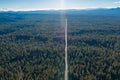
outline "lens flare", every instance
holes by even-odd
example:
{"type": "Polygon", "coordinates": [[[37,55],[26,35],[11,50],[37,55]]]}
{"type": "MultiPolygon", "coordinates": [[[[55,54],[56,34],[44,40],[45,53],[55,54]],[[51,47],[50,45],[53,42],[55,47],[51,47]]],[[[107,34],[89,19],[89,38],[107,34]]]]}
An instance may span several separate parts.
{"type": "Polygon", "coordinates": [[[61,8],[62,10],[65,9],[65,3],[64,5],[65,1],[63,0],[61,0],[61,8]]]}
{"type": "Polygon", "coordinates": [[[61,0],[61,22],[61,27],[64,28],[65,38],[65,77],[64,75],[65,79],[63,80],[68,80],[68,56],[67,49],[68,51],[67,46],[68,46],[67,43],[67,19],[65,15],[65,12],[63,11],[62,10],[66,9],[65,8],[65,0],[61,0]]]}

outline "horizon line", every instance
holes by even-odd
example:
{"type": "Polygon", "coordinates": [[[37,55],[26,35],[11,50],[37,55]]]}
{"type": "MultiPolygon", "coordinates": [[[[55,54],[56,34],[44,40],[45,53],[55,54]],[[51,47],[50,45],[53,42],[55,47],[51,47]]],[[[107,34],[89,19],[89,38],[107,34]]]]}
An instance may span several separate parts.
{"type": "Polygon", "coordinates": [[[6,10],[8,9],[4,10],[0,10],[0,12],[7,12],[12,11],[13,12],[26,11],[55,11],[68,10],[90,10],[103,9],[111,9],[120,8],[120,7],[98,7],[94,8],[72,8],[60,9],[62,8],[56,9],[30,9],[20,10],[16,10],[12,9],[14,10],[10,9],[12,10],[6,10]]]}

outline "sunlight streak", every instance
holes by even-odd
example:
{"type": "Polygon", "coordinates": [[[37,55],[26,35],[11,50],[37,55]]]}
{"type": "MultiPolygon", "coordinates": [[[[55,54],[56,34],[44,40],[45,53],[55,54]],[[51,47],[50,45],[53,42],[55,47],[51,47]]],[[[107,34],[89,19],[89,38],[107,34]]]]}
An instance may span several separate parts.
{"type": "MultiPolygon", "coordinates": [[[[68,51],[67,46],[67,19],[65,15],[65,12],[63,11],[61,11],[61,27],[65,28],[64,29],[65,37],[65,73],[64,80],[68,80],[68,54],[67,51],[68,53],[67,49],[68,51]]],[[[64,10],[65,8],[65,0],[61,0],[61,10],[64,10]]]]}
{"type": "Polygon", "coordinates": [[[65,0],[61,0],[61,9],[64,10],[65,8],[65,0]]]}

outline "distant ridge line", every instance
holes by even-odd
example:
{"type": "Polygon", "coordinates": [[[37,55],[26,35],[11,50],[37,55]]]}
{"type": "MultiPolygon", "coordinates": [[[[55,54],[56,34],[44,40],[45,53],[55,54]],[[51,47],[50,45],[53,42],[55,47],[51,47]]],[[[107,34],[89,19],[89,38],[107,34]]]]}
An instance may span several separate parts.
{"type": "MultiPolygon", "coordinates": [[[[3,11],[5,10],[0,10],[0,12],[35,12],[38,11],[36,12],[41,11],[61,11],[63,10],[61,9],[44,9],[42,10],[11,10],[3,11]]],[[[76,10],[80,11],[84,11],[83,10],[85,11],[88,10],[86,11],[91,10],[111,10],[120,9],[120,7],[117,7],[113,8],[92,8],[80,9],[64,9],[63,11],[74,10],[78,11],[76,10]]]]}

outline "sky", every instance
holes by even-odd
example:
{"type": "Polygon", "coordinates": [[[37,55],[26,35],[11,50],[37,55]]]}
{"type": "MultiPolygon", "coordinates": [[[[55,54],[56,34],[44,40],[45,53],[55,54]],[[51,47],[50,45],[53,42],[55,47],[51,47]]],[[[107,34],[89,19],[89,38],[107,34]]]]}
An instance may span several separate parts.
{"type": "Polygon", "coordinates": [[[56,9],[84,9],[99,8],[106,8],[119,7],[120,5],[120,0],[63,0],[65,1],[61,0],[0,0],[0,10],[13,10],[17,11],[21,10],[19,11],[34,10],[43,10],[54,9],[58,10],[56,9]],[[64,3],[64,7],[60,7],[63,6],[63,1],[64,3]]]}

